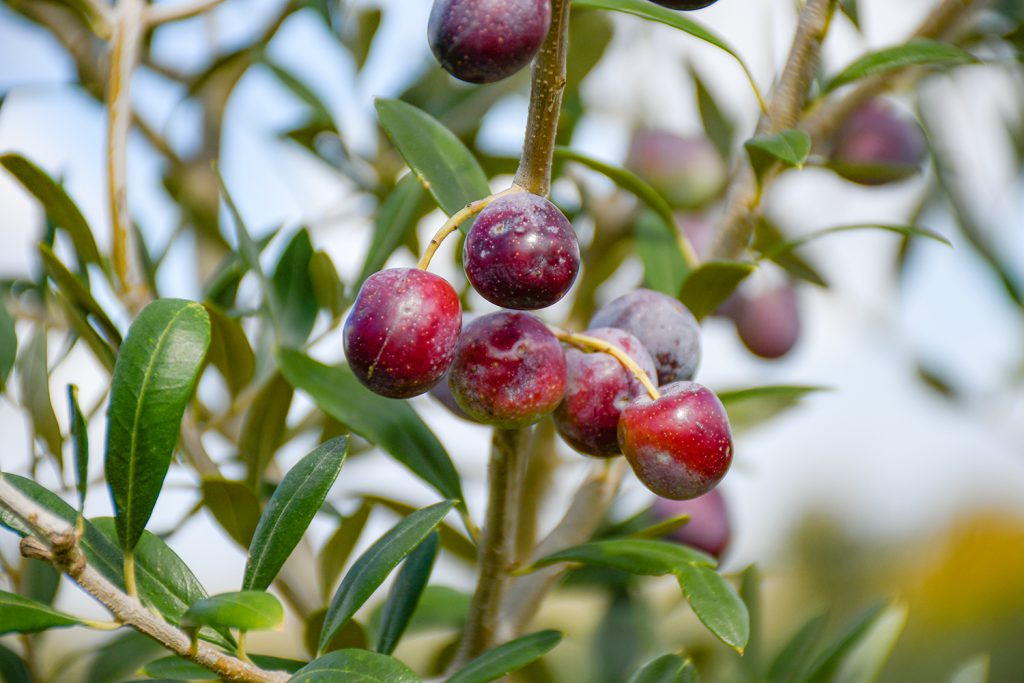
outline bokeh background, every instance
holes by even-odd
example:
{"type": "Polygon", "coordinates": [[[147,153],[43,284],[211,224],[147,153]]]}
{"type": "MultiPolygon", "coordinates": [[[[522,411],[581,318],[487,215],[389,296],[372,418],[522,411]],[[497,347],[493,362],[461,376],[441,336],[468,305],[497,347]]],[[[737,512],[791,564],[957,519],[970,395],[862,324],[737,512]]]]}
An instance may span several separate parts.
{"type": "MultiPolygon", "coordinates": [[[[825,238],[803,248],[832,286],[798,288],[803,331],[796,349],[781,361],[761,361],[743,349],[730,322],[716,317],[706,322],[700,381],[717,390],[779,383],[828,386],[778,417],[738,434],[736,467],[723,485],[735,533],[724,567],[735,571],[756,563],[764,576],[765,638],[772,649],[808,618],[827,609],[834,627],[880,598],[896,598],[909,608],[907,625],[883,681],[939,681],[974,654],[991,653],[992,681],[1024,681],[1024,313],[966,239],[948,202],[935,197],[916,222],[949,238],[953,247],[881,233],[852,233],[825,238]]],[[[242,77],[226,109],[220,168],[253,232],[309,227],[316,246],[328,252],[346,281],[356,277],[370,239],[376,202],[357,192],[352,179],[281,135],[303,123],[309,109],[269,68],[257,65],[242,77]]],[[[752,132],[758,108],[738,67],[724,55],[669,28],[616,15],[612,45],[581,87],[585,112],[572,138],[572,146],[599,159],[621,164],[634,129],[643,125],[685,134],[701,131],[689,66],[696,69],[743,134],[752,132]]],[[[918,94],[894,93],[898,107],[924,113],[933,141],[954,163],[958,193],[981,235],[1019,282],[1024,280],[1024,185],[1020,157],[1024,141],[1024,72],[1014,59],[995,54],[993,64],[926,78],[918,94]]],[[[2,2],[0,14],[0,152],[18,151],[61,179],[96,230],[101,249],[108,244],[104,164],[104,110],[81,88],[74,64],[53,37],[2,2]]],[[[381,143],[373,110],[374,97],[396,97],[429,70],[442,76],[425,43],[428,0],[346,2],[345,17],[379,5],[384,17],[364,69],[357,66],[312,8],[290,15],[267,48],[268,58],[302,80],[321,100],[352,153],[371,156],[381,143]]],[[[840,224],[907,222],[929,194],[934,171],[882,189],[858,187],[814,166],[776,182],[766,202],[769,215],[791,235],[840,224]]],[[[180,22],[156,32],[153,59],[174,70],[194,73],[259,35],[280,9],[280,0],[228,0],[208,17],[180,22]]],[[[723,0],[697,16],[738,48],[765,90],[785,57],[795,20],[792,0],[723,0]]],[[[899,42],[934,5],[933,0],[861,0],[862,33],[838,18],[824,50],[826,70],[834,72],[863,51],[899,42]]],[[[155,252],[174,237],[180,217],[163,188],[164,159],[137,133],[129,144],[129,201],[132,213],[155,252]]],[[[183,154],[199,145],[200,115],[182,86],[145,67],[135,75],[131,99],[142,118],[183,154]]],[[[33,277],[44,217],[39,206],[11,177],[0,174],[0,279],[33,277]]],[[[203,512],[179,528],[170,541],[212,592],[234,589],[240,579],[245,556],[203,512]]],[[[445,443],[466,481],[471,510],[480,515],[488,444],[486,430],[458,421],[425,396],[414,403],[445,443]]],[[[388,458],[372,455],[348,463],[330,499],[344,511],[359,492],[394,494],[421,505],[436,495],[388,458]]],[[[502,89],[474,135],[478,150],[495,158],[514,157],[520,148],[529,90],[524,74],[502,89]]],[[[31,432],[14,396],[0,400],[0,466],[22,472],[31,456],[31,432]]],[[[193,237],[176,239],[159,276],[164,296],[201,296],[193,237]]],[[[587,642],[604,612],[606,599],[582,594],[560,598],[546,620],[568,626],[574,642],[587,642]]],[[[104,374],[78,349],[53,377],[54,397],[72,380],[81,387],[83,406],[96,402],[104,374]]],[[[178,471],[159,503],[154,527],[172,528],[195,501],[188,475],[178,471]]],[[[560,487],[544,505],[549,523],[556,519],[587,464],[565,447],[560,487]]],[[[644,273],[638,259],[630,256],[597,294],[599,302],[640,284],[644,273]]],[[[662,613],[696,651],[716,649],[670,605],[662,613]]],[[[51,661],[94,635],[61,631],[43,640],[51,661]]],[[[442,562],[434,581],[464,588],[471,577],[463,565],[442,562]]],[[[331,334],[314,347],[314,356],[334,362],[341,359],[340,334],[331,334]]],[[[644,504],[650,496],[636,482],[628,481],[620,514],[644,504]]],[[[436,260],[438,273],[462,282],[450,242],[436,260]]],[[[79,610],[97,612],[84,596],[65,586],[58,601],[79,610]]],[[[284,655],[299,644],[273,633],[260,644],[284,655]]],[[[598,196],[614,191],[605,180],[574,170],[598,196]]],[[[420,223],[420,239],[426,240],[443,218],[435,211],[420,223]]],[[[102,495],[91,496],[89,513],[110,514],[110,502],[102,495]]],[[[289,464],[312,442],[299,440],[282,459],[289,464]]],[[[579,201],[567,184],[556,184],[555,198],[579,201]]],[[[414,264],[413,253],[399,249],[390,264],[414,264]]],[[[0,551],[13,558],[15,542],[3,535],[0,551]]],[[[543,314],[553,321],[566,316],[561,304],[543,314]]],[[[392,522],[375,514],[370,528],[382,530],[392,522]]],[[[272,260],[286,242],[278,238],[266,251],[272,260]]],[[[41,480],[56,486],[54,471],[43,466],[41,480]]],[[[57,400],[58,418],[66,424],[66,408],[57,400]]],[[[210,441],[211,453],[224,453],[225,445],[210,441]]],[[[313,526],[315,546],[327,529],[313,526]]]]}

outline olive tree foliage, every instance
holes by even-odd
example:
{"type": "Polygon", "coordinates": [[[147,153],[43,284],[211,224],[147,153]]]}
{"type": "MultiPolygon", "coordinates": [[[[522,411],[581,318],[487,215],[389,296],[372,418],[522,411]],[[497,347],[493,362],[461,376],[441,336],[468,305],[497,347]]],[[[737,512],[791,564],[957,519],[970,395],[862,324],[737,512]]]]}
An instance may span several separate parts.
{"type": "MultiPolygon", "coordinates": [[[[901,255],[918,239],[947,240],[918,222],[934,206],[954,213],[960,243],[977,253],[1017,307],[1024,308],[1024,286],[972,213],[925,105],[918,108],[929,149],[927,190],[915,212],[875,226],[825,226],[814,234],[792,234],[761,211],[776,179],[823,165],[856,182],[888,184],[919,170],[915,159],[865,160],[844,131],[865,105],[892,90],[913,107],[921,84],[960,68],[1019,71],[1024,38],[1020,3],[939,0],[907,40],[844,64],[822,63],[822,45],[839,22],[859,30],[857,1],[806,0],[797,10],[791,48],[772,80],[755,79],[730,37],[715,34],[700,17],[645,0],[552,0],[552,22],[530,81],[525,72],[484,87],[461,85],[432,63],[398,97],[377,100],[379,143],[373,156],[354,152],[317,92],[273,58],[266,46],[294,15],[316,17],[359,74],[375,45],[384,10],[323,0],[282,0],[257,36],[195,71],[161,61],[151,50],[153,36],[179,21],[217,15],[219,0],[5,1],[9,9],[51,33],[77,68],[77,87],[104,108],[108,224],[90,224],[60,179],[15,149],[4,150],[0,164],[46,212],[39,236],[33,277],[3,281],[0,303],[0,387],[32,427],[31,462],[0,472],[0,525],[19,538],[20,557],[1,557],[0,634],[22,634],[0,644],[0,679],[10,682],[62,680],[58,664],[39,660],[33,645],[41,632],[68,627],[115,632],[89,653],[88,680],[378,681],[493,681],[510,674],[532,681],[554,680],[561,633],[530,628],[543,600],[567,582],[595,586],[612,597],[593,644],[600,680],[697,681],[700,667],[677,644],[642,638],[629,588],[649,576],[672,576],[698,620],[733,652],[728,665],[739,681],[873,680],[882,666],[906,616],[900,604],[880,604],[831,641],[823,641],[824,620],[812,620],[775,654],[761,649],[757,570],[724,577],[711,554],[663,538],[687,520],[655,518],[647,508],[623,520],[610,512],[625,469],[622,459],[596,462],[575,494],[552,503],[565,513],[550,534],[538,536],[538,510],[557,468],[549,419],[527,429],[495,430],[487,511],[467,507],[459,470],[412,403],[379,397],[365,388],[337,354],[326,363],[310,356],[311,345],[337,334],[363,282],[398,252],[422,253],[416,228],[436,208],[451,217],[491,194],[491,180],[513,174],[544,196],[555,178],[576,187],[575,200],[554,199],[570,221],[597,226],[581,243],[583,268],[570,297],[565,327],[582,327],[595,310],[598,290],[630,255],[640,258],[646,287],[680,300],[699,319],[731,311],[753,352],[778,356],[787,349],[758,343],[752,303],[729,297],[758,269],[776,269],[792,287],[828,287],[828,278],[800,248],[812,240],[859,229],[895,232],[901,255]],[[688,72],[722,182],[695,200],[686,174],[667,183],[636,158],[624,169],[573,149],[574,131],[587,114],[581,87],[623,24],[643,21],[727,55],[749,79],[757,128],[744,131],[720,106],[705,74],[688,72]],[[227,104],[240,78],[258,68],[273,76],[305,117],[279,137],[343,177],[348,187],[374,205],[372,238],[358,276],[342,278],[310,228],[246,226],[218,169],[227,104]],[[188,472],[197,503],[181,521],[205,510],[248,555],[242,582],[234,592],[211,595],[174,550],[176,526],[155,534],[150,519],[171,469],[188,472]],[[163,189],[178,213],[175,238],[195,245],[197,301],[163,297],[158,284],[168,246],[156,250],[127,207],[136,178],[127,173],[128,136],[139,135],[161,159],[163,189]],[[341,500],[330,492],[348,457],[394,459],[436,492],[436,503],[418,509],[396,491],[341,500]],[[132,76],[140,71],[173,84],[199,113],[195,145],[180,150],[132,107],[132,76]],[[494,156],[476,146],[481,122],[494,106],[530,91],[532,106],[521,160],[494,156]],[[99,401],[81,406],[77,387],[52,381],[73,350],[91,355],[104,377],[99,401]],[[307,649],[286,659],[248,651],[246,633],[279,627],[288,613],[307,649]],[[110,613],[106,622],[66,613],[52,606],[58,590],[84,590],[110,613]],[[431,581],[439,554],[475,572],[478,582],[467,594],[431,581]],[[431,628],[447,636],[412,667],[395,656],[407,636],[431,628]],[[682,228],[678,209],[714,216],[702,245],[682,228]],[[590,190],[589,177],[609,178],[627,216],[590,190]],[[289,468],[277,455],[296,439],[318,445],[289,468]],[[113,517],[84,516],[86,497],[108,495],[113,517]],[[332,528],[326,542],[314,549],[304,535],[315,517],[332,528]],[[371,538],[363,531],[375,509],[391,516],[389,531],[371,538]],[[287,562],[297,552],[317,571],[314,587],[287,562]],[[89,424],[105,424],[105,442],[89,443],[89,424]],[[59,487],[39,484],[42,467],[58,472],[59,487]],[[90,478],[90,458],[103,461],[103,480],[90,478]],[[299,416],[292,405],[297,395],[308,399],[299,416]]],[[[735,429],[762,422],[799,402],[814,386],[771,386],[718,391],[735,429]]],[[[1024,123],[1008,122],[1020,166],[1024,123]]]]}

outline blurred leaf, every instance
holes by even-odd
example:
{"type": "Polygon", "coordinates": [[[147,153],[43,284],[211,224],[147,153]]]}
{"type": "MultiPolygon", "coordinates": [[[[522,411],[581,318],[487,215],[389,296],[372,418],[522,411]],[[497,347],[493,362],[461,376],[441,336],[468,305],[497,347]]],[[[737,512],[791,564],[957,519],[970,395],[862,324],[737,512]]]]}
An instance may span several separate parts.
{"type": "Polygon", "coordinates": [[[691,666],[689,660],[675,654],[667,654],[653,660],[645,665],[631,676],[627,683],[683,683],[688,681],[686,670],[691,666]]]}
{"type": "Polygon", "coordinates": [[[309,265],[309,271],[313,290],[317,304],[329,313],[333,319],[338,319],[344,312],[348,304],[345,294],[345,287],[330,256],[322,251],[317,251],[312,255],[309,265]]]}
{"type": "MultiPolygon", "coordinates": [[[[689,34],[722,50],[734,58],[743,70],[756,93],[756,85],[748,67],[738,53],[722,39],[700,24],[679,13],[643,0],[572,0],[572,6],[576,8],[591,8],[611,10],[629,14],[676,28],[689,34]]],[[[757,93],[758,99],[762,96],[757,93]]]]}
{"type": "Polygon", "coordinates": [[[721,109],[718,103],[695,68],[691,66],[689,71],[694,83],[699,111],[704,131],[723,159],[731,159],[735,138],[735,124],[721,109]]]}
{"type": "Polygon", "coordinates": [[[751,428],[768,420],[796,405],[807,395],[818,392],[829,391],[828,387],[812,386],[795,386],[778,385],[716,392],[726,409],[731,425],[735,431],[751,428]]]}
{"type": "Polygon", "coordinates": [[[987,653],[974,656],[957,669],[949,679],[949,683],[987,683],[989,677],[990,661],[990,657],[987,653]]]}
{"type": "Polygon", "coordinates": [[[247,482],[252,489],[258,490],[265,470],[281,445],[286,428],[286,419],[291,406],[294,393],[292,386],[279,372],[275,372],[264,384],[257,394],[245,416],[239,441],[239,457],[247,466],[247,482]]]}
{"type": "MultiPolygon", "coordinates": [[[[346,366],[325,366],[296,351],[281,348],[278,353],[281,370],[293,386],[308,393],[320,409],[350,427],[352,431],[385,450],[447,498],[460,501],[463,497],[459,477],[445,449],[408,403],[379,396],[364,387],[346,366]]],[[[460,510],[465,504],[459,503],[460,510]]]]}
{"type": "Polygon", "coordinates": [[[72,443],[76,476],[76,486],[79,498],[79,509],[80,515],[84,508],[87,493],[89,461],[89,449],[87,425],[78,402],[78,387],[70,383],[67,388],[69,408],[70,436],[72,443]]]}
{"type": "Polygon", "coordinates": [[[593,672],[589,678],[596,683],[621,683],[636,667],[652,635],[647,627],[651,615],[645,613],[642,602],[633,599],[627,587],[612,587],[606,584],[604,592],[612,593],[609,605],[596,629],[591,641],[590,667],[593,672]]]}
{"type": "Polygon", "coordinates": [[[694,315],[699,320],[714,312],[756,268],[754,264],[735,261],[706,261],[691,273],[684,283],[680,295],[680,299],[694,315]]]}
{"type": "Polygon", "coordinates": [[[859,638],[857,642],[845,655],[834,673],[826,678],[811,679],[839,683],[874,683],[879,677],[889,658],[906,623],[908,611],[905,605],[895,604],[889,606],[872,624],[870,628],[859,638]]]}
{"type": "Polygon", "coordinates": [[[120,350],[112,379],[108,418],[105,472],[115,505],[118,536],[123,550],[130,552],[139,541],[159,496],[179,434],[182,416],[194,390],[210,341],[210,321],[205,309],[196,303],[178,299],[160,299],[146,306],[131,325],[128,335],[120,350]]]}
{"type": "Polygon", "coordinates": [[[14,652],[0,643],[0,681],[7,683],[34,683],[26,663],[14,652]]]}
{"type": "Polygon", "coordinates": [[[356,544],[357,544],[371,512],[371,506],[365,502],[350,516],[342,519],[336,532],[330,537],[321,550],[318,557],[318,565],[321,585],[325,594],[325,598],[329,596],[356,544]]]}
{"type": "Polygon", "coordinates": [[[46,605],[52,605],[60,584],[61,574],[50,563],[29,558],[23,558],[20,594],[36,602],[46,605]]]}
{"type": "Polygon", "coordinates": [[[240,320],[229,316],[216,304],[206,302],[205,307],[209,316],[211,325],[211,341],[208,354],[209,362],[218,369],[232,395],[237,395],[253,378],[255,370],[255,355],[240,320]]]}
{"type": "Polygon", "coordinates": [[[69,328],[83,340],[92,352],[97,360],[109,374],[113,372],[116,359],[116,352],[109,342],[102,338],[96,330],[83,314],[81,310],[70,302],[61,292],[55,292],[53,296],[64,311],[67,319],[69,328]]]}
{"type": "Polygon", "coordinates": [[[69,302],[85,314],[93,317],[105,335],[108,342],[116,348],[123,342],[120,333],[101,306],[96,302],[87,286],[60,261],[49,246],[39,243],[38,248],[46,273],[69,302]]]}
{"type": "Polygon", "coordinates": [[[642,539],[660,539],[670,534],[686,525],[691,519],[688,514],[681,514],[658,521],[650,525],[627,534],[631,537],[642,539]]]}
{"type": "Polygon", "coordinates": [[[380,206],[374,224],[374,233],[360,274],[355,284],[356,288],[361,287],[365,279],[382,268],[390,256],[403,242],[409,233],[415,231],[417,223],[424,213],[426,192],[415,175],[410,173],[402,178],[380,206]]]}
{"type": "Polygon", "coordinates": [[[355,11],[354,21],[348,22],[351,29],[344,32],[343,39],[355,63],[357,70],[362,70],[369,55],[374,39],[381,23],[382,13],[379,8],[362,8],[355,11]]]}
{"type": "Polygon", "coordinates": [[[824,633],[827,622],[827,614],[821,614],[811,619],[802,626],[779,652],[771,663],[768,673],[768,683],[789,683],[802,680],[806,672],[810,667],[814,657],[817,645],[824,633]]]}
{"type": "Polygon", "coordinates": [[[742,668],[746,671],[750,680],[763,680],[762,626],[763,628],[761,591],[762,579],[761,573],[755,565],[748,565],[740,575],[739,597],[749,613],[750,634],[741,663],[742,668]]]}
{"type": "MultiPolygon", "coordinates": [[[[142,668],[142,673],[152,678],[180,681],[217,681],[221,680],[220,676],[200,665],[177,656],[168,656],[156,660],[149,663],[142,668]]],[[[263,655],[251,654],[250,658],[255,665],[266,670],[271,670],[293,672],[304,666],[305,662],[263,655]]]]}
{"type": "Polygon", "coordinates": [[[951,400],[957,400],[961,394],[958,390],[947,377],[934,368],[919,362],[916,366],[916,372],[919,379],[928,387],[944,398],[951,400]]]}
{"type": "MultiPolygon", "coordinates": [[[[795,251],[790,250],[772,256],[770,260],[785,270],[789,275],[823,288],[828,288],[828,282],[814,265],[795,251]]],[[[751,247],[753,251],[763,255],[786,241],[785,234],[773,223],[763,216],[758,218],[751,247]]]]}
{"type": "Polygon", "coordinates": [[[832,680],[846,659],[873,628],[875,624],[887,614],[889,608],[885,603],[872,606],[844,630],[839,637],[832,641],[824,651],[817,655],[807,673],[799,679],[803,683],[821,683],[832,680]]]}
{"type": "Polygon", "coordinates": [[[543,656],[557,645],[562,639],[562,634],[552,630],[545,630],[526,635],[501,645],[477,657],[466,664],[449,678],[446,683],[488,683],[520,669],[543,656]]]}
{"type": "MultiPolygon", "coordinates": [[[[369,638],[366,630],[356,619],[350,619],[332,638],[325,649],[327,651],[350,649],[369,649],[369,638]]],[[[305,621],[304,639],[304,645],[312,657],[316,657],[319,647],[319,637],[322,631],[327,609],[319,609],[311,614],[305,621]]]]}
{"type": "MultiPolygon", "coordinates": [[[[443,520],[438,526],[437,530],[440,536],[441,546],[461,559],[471,562],[475,562],[477,558],[477,548],[474,542],[455,529],[452,525],[443,520]]],[[[404,517],[416,511],[416,507],[386,497],[370,495],[364,495],[363,499],[368,503],[384,507],[404,517]]]]}
{"type": "Polygon", "coordinates": [[[400,562],[419,545],[452,509],[454,501],[444,501],[418,511],[405,518],[383,536],[358,558],[343,580],[333,597],[329,606],[320,640],[320,651],[324,649],[334,635],[355,613],[375,591],[400,562]]]}
{"type": "Polygon", "coordinates": [[[207,626],[227,628],[237,628],[244,631],[251,630],[265,630],[277,627],[283,619],[283,609],[277,598],[267,592],[247,590],[238,592],[219,594],[199,601],[193,604],[182,617],[182,626],[207,626]]]}
{"type": "Polygon", "coordinates": [[[398,100],[378,99],[376,105],[379,121],[389,138],[415,174],[435,198],[444,212],[450,216],[468,204],[491,194],[486,175],[473,155],[457,137],[431,116],[413,106],[398,100]]]}
{"type": "Polygon", "coordinates": [[[793,239],[782,241],[769,248],[762,254],[764,258],[773,260],[798,248],[816,239],[829,235],[853,231],[878,230],[890,232],[906,236],[927,238],[951,247],[952,243],[948,239],[933,231],[922,227],[909,225],[869,224],[840,226],[814,231],[793,239]]]}
{"type": "Polygon", "coordinates": [[[839,4],[839,8],[844,15],[847,16],[851,23],[859,30],[861,29],[859,9],[859,0],[840,0],[839,4]]]}
{"type": "Polygon", "coordinates": [[[215,478],[203,478],[201,485],[203,503],[223,529],[243,548],[249,547],[261,516],[261,509],[259,500],[250,488],[242,482],[215,478]]]}
{"type": "Polygon", "coordinates": [[[126,680],[136,674],[141,666],[167,652],[162,645],[143,635],[132,630],[128,630],[99,647],[89,668],[86,683],[109,683],[126,680]]]}
{"type": "Polygon", "coordinates": [[[53,407],[49,384],[47,340],[47,332],[45,327],[36,327],[22,353],[19,362],[20,396],[23,405],[29,414],[35,438],[42,441],[62,473],[63,469],[62,435],[53,407]]]}
{"type": "Polygon", "coordinates": [[[974,56],[960,48],[953,45],[926,38],[915,38],[904,44],[867,54],[853,62],[830,80],[824,88],[825,93],[867,77],[910,66],[944,66],[974,63],[978,61],[974,56]]]}
{"type": "Polygon", "coordinates": [[[717,573],[708,567],[691,564],[684,564],[677,570],[680,586],[693,611],[704,625],[723,642],[742,654],[750,636],[750,623],[748,610],[732,586],[717,573]]]}
{"type": "Polygon", "coordinates": [[[574,15],[569,25],[569,49],[566,70],[566,79],[565,94],[571,94],[578,90],[582,82],[599,62],[610,44],[613,36],[613,23],[601,12],[583,12],[574,15]]]}
{"type": "Polygon", "coordinates": [[[777,133],[758,136],[747,140],[744,144],[754,170],[759,182],[773,165],[780,162],[786,166],[802,168],[811,151],[812,141],[809,135],[804,131],[795,129],[788,129],[777,133]]]}
{"type": "MultiPolygon", "coordinates": [[[[468,615],[471,599],[471,595],[446,586],[428,585],[423,592],[410,621],[406,629],[406,633],[441,630],[456,631],[462,629],[468,615]]],[[[367,626],[378,631],[382,612],[382,606],[372,613],[367,626]]]]}
{"type": "Polygon", "coordinates": [[[713,558],[697,550],[674,543],[656,540],[638,539],[617,539],[591,542],[566,549],[539,559],[526,569],[533,570],[561,562],[571,562],[623,570],[635,574],[657,576],[675,573],[681,566],[693,564],[713,567],[717,564],[713,558]]]}
{"type": "Polygon", "coordinates": [[[34,633],[52,628],[78,625],[82,622],[76,618],[54,610],[48,606],[6,591],[0,591],[0,635],[10,633],[34,633]]]}
{"type": "Polygon", "coordinates": [[[288,90],[312,109],[316,121],[324,123],[331,123],[331,128],[334,128],[331,114],[321,98],[307,85],[290,71],[276,63],[264,54],[261,57],[261,61],[288,90]]]}
{"type": "MultiPolygon", "coordinates": [[[[674,267],[683,269],[680,277],[684,278],[691,272],[684,250],[679,247],[683,238],[676,228],[675,218],[671,208],[663,197],[645,181],[634,173],[626,169],[607,164],[564,147],[556,147],[555,152],[556,158],[572,160],[582,164],[606,176],[618,186],[634,194],[652,210],[663,222],[662,231],[663,235],[671,235],[671,243],[676,254],[674,267]]],[[[678,290],[670,293],[674,297],[678,290]]]]}
{"type": "Polygon", "coordinates": [[[337,683],[350,680],[362,683],[420,683],[419,677],[401,662],[389,656],[364,650],[346,649],[331,652],[315,660],[301,669],[290,679],[290,683],[337,683]]]}
{"type": "Polygon", "coordinates": [[[268,588],[318,512],[340,472],[348,451],[348,437],[339,437],[317,447],[294,466],[281,481],[263,512],[251,543],[243,584],[245,590],[264,590],[268,588]]]}
{"type": "Polygon", "coordinates": [[[643,264],[645,273],[644,282],[650,288],[668,295],[674,298],[678,296],[683,283],[690,270],[678,246],[675,230],[665,224],[661,218],[650,212],[643,212],[635,219],[634,228],[635,249],[643,264]]]}
{"type": "Polygon", "coordinates": [[[14,320],[10,315],[4,302],[0,299],[0,392],[5,391],[7,381],[14,365],[17,353],[17,340],[14,320]]]}
{"type": "Polygon", "coordinates": [[[430,534],[405,560],[384,604],[376,650],[384,654],[392,654],[407,627],[430,577],[431,571],[439,549],[439,539],[436,531],[430,534]]]}
{"type": "Polygon", "coordinates": [[[49,219],[57,226],[66,230],[72,241],[80,264],[91,263],[102,265],[101,258],[91,230],[80,210],[63,188],[44,171],[22,156],[15,154],[0,155],[0,162],[42,205],[49,219]]]}
{"type": "Polygon", "coordinates": [[[302,229],[290,241],[281,256],[271,279],[272,292],[276,300],[277,320],[280,330],[279,342],[290,347],[299,347],[306,341],[315,324],[318,308],[310,272],[310,263],[313,256],[313,250],[308,230],[302,229]]]}

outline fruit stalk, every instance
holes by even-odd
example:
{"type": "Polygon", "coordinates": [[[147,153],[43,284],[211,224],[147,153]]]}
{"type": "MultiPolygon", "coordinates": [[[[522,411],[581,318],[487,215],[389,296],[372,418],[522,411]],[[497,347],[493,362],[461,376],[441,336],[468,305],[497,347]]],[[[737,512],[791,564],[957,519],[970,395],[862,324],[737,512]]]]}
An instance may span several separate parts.
{"type": "Polygon", "coordinates": [[[442,243],[447,237],[458,229],[461,224],[478,214],[497,199],[512,194],[524,191],[521,187],[514,184],[512,187],[468,204],[449,218],[435,234],[430,241],[417,265],[419,270],[427,270],[434,255],[442,243]]]}
{"type": "Polygon", "coordinates": [[[552,165],[563,92],[566,84],[566,63],[568,48],[569,0],[551,0],[552,15],[550,30],[536,58],[532,74],[531,97],[523,152],[514,183],[535,195],[547,196],[550,190],[552,165]]]}
{"type": "Polygon", "coordinates": [[[660,392],[645,371],[627,354],[620,349],[609,343],[597,338],[552,328],[552,331],[559,340],[565,343],[570,344],[587,351],[603,352],[612,356],[637,378],[643,385],[652,400],[660,399],[660,392]]]}
{"type": "Polygon", "coordinates": [[[530,432],[525,429],[494,429],[488,476],[488,509],[478,549],[479,576],[476,590],[472,599],[464,634],[455,660],[456,664],[463,663],[499,644],[500,630],[500,612],[509,581],[509,570],[514,561],[516,532],[516,509],[521,496],[521,489],[526,461],[526,445],[530,432]]]}

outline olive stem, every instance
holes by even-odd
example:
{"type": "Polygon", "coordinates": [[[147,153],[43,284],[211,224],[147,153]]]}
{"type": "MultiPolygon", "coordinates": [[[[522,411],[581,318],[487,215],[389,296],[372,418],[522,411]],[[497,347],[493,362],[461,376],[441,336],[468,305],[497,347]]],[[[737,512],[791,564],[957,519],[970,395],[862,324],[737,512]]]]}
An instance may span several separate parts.
{"type": "Polygon", "coordinates": [[[417,265],[420,270],[427,270],[434,255],[444,240],[451,234],[457,230],[462,223],[475,216],[496,200],[502,197],[524,191],[522,187],[514,184],[507,189],[468,204],[449,218],[435,234],[431,239],[417,265]]]}
{"type": "Polygon", "coordinates": [[[661,396],[659,391],[646,372],[627,354],[617,347],[603,340],[589,336],[570,332],[556,328],[551,328],[555,336],[561,341],[585,350],[607,353],[612,356],[639,380],[652,400],[658,400],[661,396]]]}

